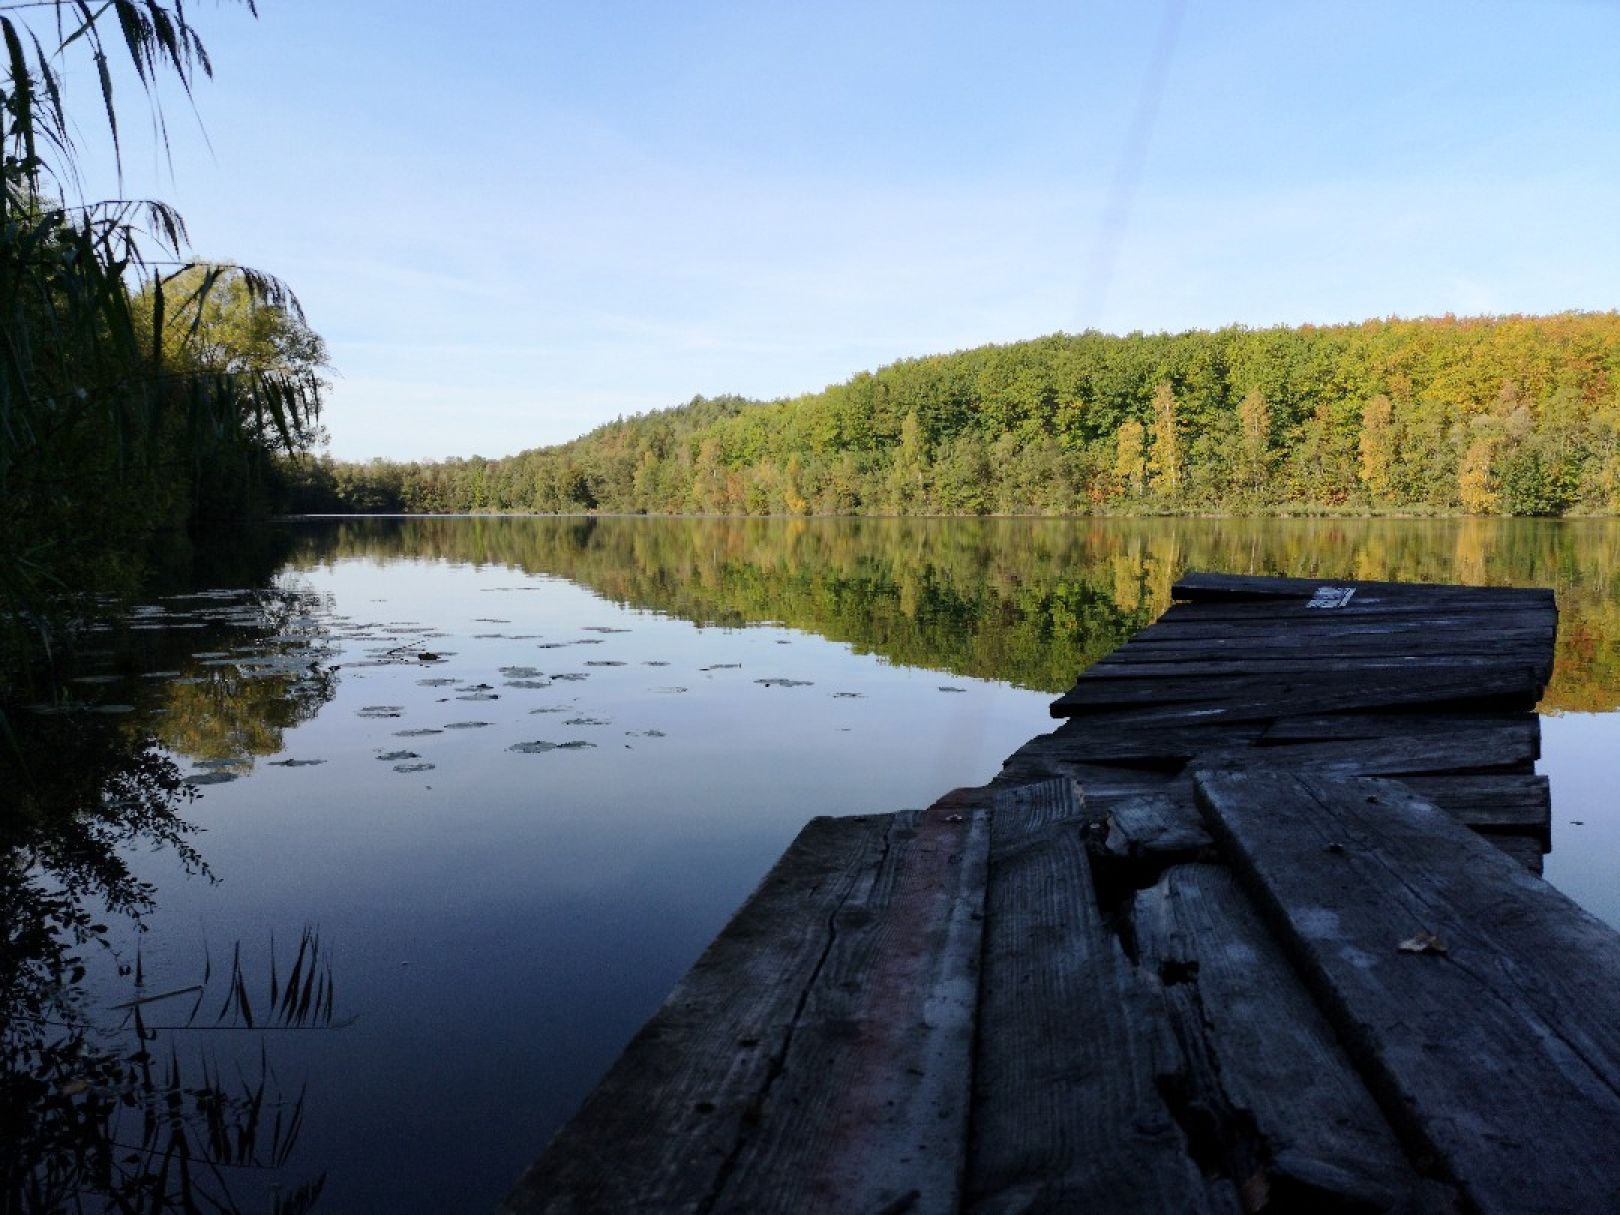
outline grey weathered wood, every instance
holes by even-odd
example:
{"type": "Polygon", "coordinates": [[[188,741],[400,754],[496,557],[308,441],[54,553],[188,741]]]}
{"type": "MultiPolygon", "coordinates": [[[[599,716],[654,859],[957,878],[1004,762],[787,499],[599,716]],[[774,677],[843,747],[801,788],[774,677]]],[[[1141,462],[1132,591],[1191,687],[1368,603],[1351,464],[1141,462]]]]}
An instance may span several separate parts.
{"type": "Polygon", "coordinates": [[[1149,858],[1159,863],[1170,857],[1189,857],[1209,849],[1213,842],[1201,819],[1190,780],[1180,777],[1162,791],[1117,799],[1109,804],[1103,847],[1112,855],[1134,859],[1149,858]]]}
{"type": "Polygon", "coordinates": [[[1372,594],[1388,598],[1401,597],[1439,601],[1469,599],[1488,592],[1505,604],[1549,606],[1555,602],[1554,593],[1546,588],[1481,587],[1361,580],[1308,579],[1228,574],[1198,571],[1187,573],[1172,586],[1172,597],[1185,601],[1226,601],[1244,599],[1308,598],[1323,585],[1355,585],[1358,596],[1372,594]]]}
{"type": "MultiPolygon", "coordinates": [[[[1484,775],[1402,776],[1402,783],[1450,814],[1460,822],[1476,831],[1491,833],[1501,832],[1522,835],[1538,843],[1547,839],[1550,830],[1551,804],[1550,784],[1546,775],[1494,773],[1484,775]]],[[[1535,871],[1539,872],[1539,856],[1535,871]]]]}
{"type": "Polygon", "coordinates": [[[1099,764],[1159,764],[1176,770],[1190,757],[1216,747],[1245,745],[1258,739],[1266,727],[1258,723],[1193,724],[1183,727],[1167,727],[1159,723],[1134,729],[1113,719],[1083,718],[1066,719],[1057,729],[1029,740],[1009,761],[1029,762],[1040,756],[1076,763],[1099,764]]]}
{"type": "Polygon", "coordinates": [[[874,1210],[904,1199],[915,1212],[955,1209],[965,1129],[988,824],[982,811],[813,820],[506,1200],[507,1212],[874,1210]]]}
{"type": "Polygon", "coordinates": [[[1373,739],[1448,736],[1459,730],[1487,729],[1520,731],[1526,741],[1515,744],[1515,749],[1528,748],[1539,758],[1540,720],[1535,713],[1505,714],[1467,714],[1459,713],[1432,715],[1414,712],[1397,714],[1351,713],[1311,716],[1303,715],[1280,718],[1265,729],[1263,744],[1344,739],[1373,739]]]}
{"type": "Polygon", "coordinates": [[[1280,742],[1270,745],[1206,752],[1200,762],[1225,766],[1258,764],[1332,769],[1346,775],[1409,775],[1476,772],[1488,769],[1528,771],[1535,759],[1534,738],[1517,724],[1461,727],[1447,734],[1421,734],[1414,737],[1385,736],[1374,741],[1363,739],[1338,739],[1313,742],[1280,742]]]}
{"type": "MultiPolygon", "coordinates": [[[[1357,690],[1367,696],[1401,696],[1400,704],[1441,696],[1454,699],[1458,690],[1500,682],[1510,676],[1501,666],[1466,671],[1449,664],[1410,668],[1394,665],[1351,671],[1330,664],[1326,670],[1310,670],[1224,678],[1106,679],[1082,678],[1073,689],[1057,702],[1068,715],[1109,710],[1180,704],[1240,703],[1264,697],[1277,700],[1285,712],[1289,701],[1296,696],[1340,697],[1357,690]]],[[[1522,668],[1510,686],[1533,704],[1540,694],[1541,684],[1529,668],[1522,668]]]]}
{"type": "Polygon", "coordinates": [[[1481,1212],[1584,1212],[1620,1210],[1620,1173],[1612,1156],[1620,1134],[1620,936],[1398,782],[1273,771],[1198,773],[1198,790],[1210,824],[1243,882],[1289,950],[1386,1110],[1405,1135],[1431,1149],[1481,1212]],[[1423,932],[1435,934],[1446,953],[1404,952],[1399,946],[1423,932]]]}
{"type": "Polygon", "coordinates": [[[1547,849],[1541,837],[1520,834],[1490,833],[1481,835],[1490,845],[1507,856],[1531,874],[1541,876],[1544,869],[1543,859],[1547,849]]]}
{"type": "MultiPolygon", "coordinates": [[[[1378,711],[1404,708],[1517,711],[1533,707],[1541,692],[1541,683],[1521,670],[1483,672],[1471,677],[1454,676],[1412,677],[1385,682],[1368,679],[1347,681],[1341,686],[1330,688],[1304,687],[1287,690],[1257,682],[1243,685],[1240,695],[1228,700],[1117,708],[1119,722],[1135,726],[1164,723],[1268,721],[1291,713],[1314,714],[1354,711],[1378,711]]],[[[1097,712],[1113,706],[1101,705],[1076,689],[1052,704],[1053,717],[1097,712]]]]}
{"type": "Polygon", "coordinates": [[[1258,1168],[1278,1209],[1341,1209],[1349,1204],[1384,1211],[1408,1208],[1422,1183],[1333,1033],[1227,869],[1208,865],[1177,865],[1136,898],[1133,923],[1142,967],[1159,975],[1172,999],[1181,1041],[1202,1039],[1201,1049],[1187,1051],[1206,1058],[1210,1064],[1192,1077],[1197,1086],[1186,1098],[1220,1122],[1209,1129],[1246,1176],[1258,1168]]]}
{"type": "Polygon", "coordinates": [[[1210,1193],[1158,1088],[1160,1078],[1178,1070],[1180,1062],[1162,1005],[1104,926],[1093,893],[1079,801],[1062,784],[1049,784],[1025,791],[1009,790],[994,812],[974,1090],[973,1136],[968,1159],[966,1210],[977,1212],[1193,1212],[1211,1209],[1210,1193]]]}

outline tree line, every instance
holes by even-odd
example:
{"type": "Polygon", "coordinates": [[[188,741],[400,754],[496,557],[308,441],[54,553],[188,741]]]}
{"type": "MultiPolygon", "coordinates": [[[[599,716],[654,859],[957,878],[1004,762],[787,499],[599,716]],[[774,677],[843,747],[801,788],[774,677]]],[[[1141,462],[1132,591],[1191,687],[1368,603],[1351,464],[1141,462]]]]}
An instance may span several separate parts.
{"type": "Polygon", "coordinates": [[[309,460],[287,468],[292,505],[302,510],[438,512],[492,511],[739,514],[1052,514],[1278,510],[1543,515],[1611,512],[1620,500],[1620,313],[1376,320],[1359,324],[1114,335],[1088,331],[901,361],[811,394],[766,403],[724,396],[617,420],[565,444],[503,458],[359,464],[309,460]]]}

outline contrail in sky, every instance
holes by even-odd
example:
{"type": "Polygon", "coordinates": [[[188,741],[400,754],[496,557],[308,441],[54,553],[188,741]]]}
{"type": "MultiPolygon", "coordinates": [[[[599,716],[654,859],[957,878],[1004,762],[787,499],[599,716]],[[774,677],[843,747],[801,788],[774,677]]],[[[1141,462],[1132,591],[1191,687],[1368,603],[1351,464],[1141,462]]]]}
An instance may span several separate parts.
{"type": "Polygon", "coordinates": [[[1119,249],[1122,244],[1161,104],[1186,5],[1184,0],[1166,0],[1162,21],[1154,43],[1133,116],[1102,214],[1087,274],[1082,281],[1078,312],[1081,330],[1101,326],[1104,316],[1119,249]]]}

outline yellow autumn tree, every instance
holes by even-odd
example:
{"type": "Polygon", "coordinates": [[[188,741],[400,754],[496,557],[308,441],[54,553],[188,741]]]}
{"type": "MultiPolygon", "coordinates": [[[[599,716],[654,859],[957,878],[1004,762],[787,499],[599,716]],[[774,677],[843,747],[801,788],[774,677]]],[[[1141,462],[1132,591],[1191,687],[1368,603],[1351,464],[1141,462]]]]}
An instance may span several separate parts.
{"type": "Polygon", "coordinates": [[[1273,461],[1271,442],[1271,409],[1261,390],[1252,389],[1245,395],[1238,408],[1241,436],[1239,480],[1245,491],[1258,497],[1264,496],[1268,487],[1273,461]]]}
{"type": "Polygon", "coordinates": [[[1139,496],[1143,492],[1146,471],[1145,450],[1145,429],[1140,422],[1134,419],[1129,419],[1121,425],[1117,433],[1116,446],[1115,474],[1122,488],[1133,496],[1139,496]]]}
{"type": "Polygon", "coordinates": [[[1155,492],[1166,497],[1176,497],[1182,488],[1183,474],[1183,458],[1176,397],[1168,382],[1161,382],[1155,390],[1152,407],[1151,447],[1148,458],[1149,480],[1155,492]]]}
{"type": "Polygon", "coordinates": [[[1359,476],[1374,503],[1388,503],[1393,497],[1394,432],[1392,421],[1392,404],[1387,396],[1379,394],[1367,400],[1362,409],[1359,448],[1360,457],[1359,476]]]}

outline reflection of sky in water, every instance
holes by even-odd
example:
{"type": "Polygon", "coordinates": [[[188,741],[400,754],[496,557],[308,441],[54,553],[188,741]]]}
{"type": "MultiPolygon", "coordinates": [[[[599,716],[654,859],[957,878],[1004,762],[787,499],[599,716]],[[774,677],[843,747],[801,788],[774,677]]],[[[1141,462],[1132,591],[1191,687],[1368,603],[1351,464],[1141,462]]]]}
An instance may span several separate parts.
{"type": "Polygon", "coordinates": [[[186,981],[197,960],[197,934],[261,951],[272,925],[280,938],[316,922],[332,955],[340,1016],[359,1015],[351,1029],[280,1035],[277,1070],[309,1073],[312,1096],[301,1159],[333,1171],[322,1209],[431,1210],[486,1209],[513,1180],[809,817],[921,806],[955,785],[985,782],[1014,748],[1049,725],[1046,694],[894,665],[785,628],[717,629],[618,608],[566,582],[495,567],[349,560],[299,573],[298,585],[332,597],[332,610],[359,625],[413,623],[440,634],[421,643],[448,661],[362,666],[370,653],[417,637],[379,632],[343,644],[335,698],[311,720],[286,731],[280,756],[326,762],[293,769],[259,762],[249,778],[208,788],[187,815],[207,830],[199,842],[220,885],[180,881],[163,859],[143,862],[163,886],[147,947],[148,982],[186,981]],[[589,677],[540,688],[511,687],[499,668],[517,665],[589,677]],[[433,769],[401,774],[379,754],[412,751],[433,769]],[[515,743],[589,741],[594,748],[515,753],[515,743]],[[397,732],[478,720],[491,725],[402,738],[397,732]],[[499,699],[459,700],[457,687],[489,683],[499,699]],[[399,717],[360,716],[362,708],[400,705],[399,717]],[[760,679],[805,681],[802,686],[761,686],[760,679]]]}
{"type": "Polygon", "coordinates": [[[1615,813],[1616,796],[1620,794],[1620,746],[1614,714],[1569,713],[1542,718],[1542,756],[1537,769],[1550,777],[1552,797],[1552,851],[1544,858],[1547,879],[1611,925],[1620,926],[1620,878],[1615,861],[1620,857],[1620,816],[1615,813]]]}
{"type": "MultiPolygon", "coordinates": [[[[888,651],[1048,683],[1124,635],[1149,583],[1162,595],[1185,566],[1304,573],[1342,567],[1372,577],[1476,579],[1444,525],[1355,525],[1401,558],[1352,563],[1341,522],[1324,531],[1268,523],[1254,535],[1231,521],[1125,524],[821,521],[792,547],[793,526],[778,522],[429,520],[395,533],[367,523],[351,536],[367,555],[309,562],[284,578],[336,639],[334,697],[312,688],[305,711],[264,721],[286,684],[248,679],[224,707],[206,673],[230,670],[225,658],[187,663],[181,654],[235,652],[230,633],[172,619],[148,665],[186,668],[158,725],[199,774],[248,773],[208,787],[184,815],[207,829],[197,842],[220,884],[182,880],[172,856],[136,858],[161,889],[143,952],[150,991],[195,981],[204,936],[215,958],[240,938],[249,972],[263,975],[272,928],[284,959],[302,924],[317,924],[332,958],[339,1018],[359,1016],[351,1029],[273,1033],[273,1065],[294,1085],[307,1075],[312,1095],[296,1175],[331,1169],[323,1210],[486,1210],[515,1178],[810,816],[922,806],[955,785],[985,782],[1014,748],[1048,726],[1048,694],[888,662],[787,627],[714,628],[613,605],[559,576],[525,574],[505,561],[564,571],[646,602],[737,614],[780,610],[888,651]],[[483,565],[392,556],[414,547],[490,559],[483,565]],[[496,699],[461,699],[473,685],[488,685],[496,699]],[[423,665],[408,656],[421,648],[446,657],[423,665]]],[[[1620,823],[1607,810],[1620,776],[1613,715],[1571,713],[1545,720],[1541,770],[1553,779],[1554,823],[1548,877],[1595,912],[1620,924],[1620,823]]],[[[1569,542],[1596,564],[1560,592],[1567,640],[1597,640],[1559,658],[1569,706],[1613,703],[1605,564],[1619,534],[1527,526],[1499,532],[1516,582],[1541,582],[1556,566],[1537,545],[1569,542]]],[[[139,700],[159,679],[85,688],[139,700]]],[[[291,668],[315,655],[292,641],[291,668]]]]}

